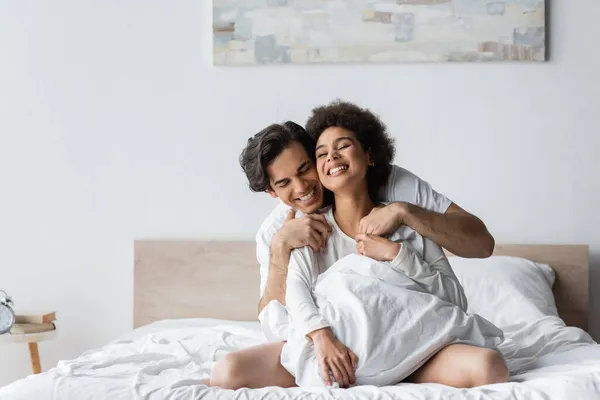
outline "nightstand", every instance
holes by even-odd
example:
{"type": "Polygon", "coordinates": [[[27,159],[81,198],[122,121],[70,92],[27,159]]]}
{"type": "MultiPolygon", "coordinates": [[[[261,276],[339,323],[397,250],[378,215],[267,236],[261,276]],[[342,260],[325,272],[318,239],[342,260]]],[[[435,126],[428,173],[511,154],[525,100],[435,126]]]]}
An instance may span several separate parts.
{"type": "Polygon", "coordinates": [[[7,333],[0,336],[0,344],[13,343],[28,343],[33,374],[39,374],[41,371],[40,354],[39,356],[38,342],[47,340],[51,340],[57,337],[57,330],[38,333],[24,334],[13,334],[7,333]]]}

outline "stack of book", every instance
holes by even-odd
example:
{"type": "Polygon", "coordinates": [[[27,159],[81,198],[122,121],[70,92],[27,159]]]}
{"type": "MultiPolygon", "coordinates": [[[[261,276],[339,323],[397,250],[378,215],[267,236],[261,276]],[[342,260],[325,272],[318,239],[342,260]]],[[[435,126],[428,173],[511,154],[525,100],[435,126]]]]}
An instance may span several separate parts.
{"type": "Polygon", "coordinates": [[[40,311],[35,311],[33,312],[27,312],[17,313],[15,316],[15,322],[10,331],[11,334],[26,334],[46,332],[55,330],[56,312],[40,311]]]}

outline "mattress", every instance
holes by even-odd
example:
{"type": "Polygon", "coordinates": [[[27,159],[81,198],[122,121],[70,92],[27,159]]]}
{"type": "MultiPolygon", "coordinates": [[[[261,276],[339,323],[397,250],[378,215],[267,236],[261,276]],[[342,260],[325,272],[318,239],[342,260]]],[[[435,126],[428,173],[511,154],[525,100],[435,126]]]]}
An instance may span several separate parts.
{"type": "Polygon", "coordinates": [[[435,384],[415,384],[403,383],[393,386],[382,387],[364,386],[347,389],[326,389],[276,388],[229,390],[207,387],[198,381],[207,378],[216,361],[232,351],[264,343],[265,339],[257,322],[245,322],[204,319],[163,320],[137,329],[99,348],[84,353],[75,359],[62,361],[54,368],[41,374],[27,377],[0,389],[0,400],[23,399],[49,399],[72,400],[99,399],[123,400],[136,399],[162,400],[229,399],[383,399],[394,398],[419,400],[448,399],[573,399],[600,399],[600,347],[581,329],[566,326],[558,317],[544,317],[529,323],[524,323],[503,327],[505,340],[500,349],[506,358],[511,374],[510,382],[471,389],[457,389],[435,384]]]}

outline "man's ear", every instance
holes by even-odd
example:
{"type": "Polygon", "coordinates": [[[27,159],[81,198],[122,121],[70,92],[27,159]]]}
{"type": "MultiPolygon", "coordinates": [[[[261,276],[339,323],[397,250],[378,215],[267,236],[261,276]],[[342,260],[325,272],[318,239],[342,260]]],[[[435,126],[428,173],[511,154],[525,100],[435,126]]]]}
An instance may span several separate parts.
{"type": "Polygon", "coordinates": [[[271,189],[267,189],[266,191],[270,196],[274,198],[278,198],[278,196],[276,192],[271,189]]]}

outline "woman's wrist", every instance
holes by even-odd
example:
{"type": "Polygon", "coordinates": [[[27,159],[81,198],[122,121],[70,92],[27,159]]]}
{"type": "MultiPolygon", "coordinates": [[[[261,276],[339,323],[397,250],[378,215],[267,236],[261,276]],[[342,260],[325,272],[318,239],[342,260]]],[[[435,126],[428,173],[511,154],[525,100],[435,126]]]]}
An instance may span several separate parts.
{"type": "Polygon", "coordinates": [[[313,342],[317,342],[327,338],[331,338],[333,335],[333,333],[329,327],[325,327],[327,328],[322,328],[311,332],[307,335],[313,342]]]}
{"type": "Polygon", "coordinates": [[[391,242],[389,247],[389,251],[387,255],[386,260],[391,262],[392,261],[397,257],[401,249],[401,243],[391,242]]]}

